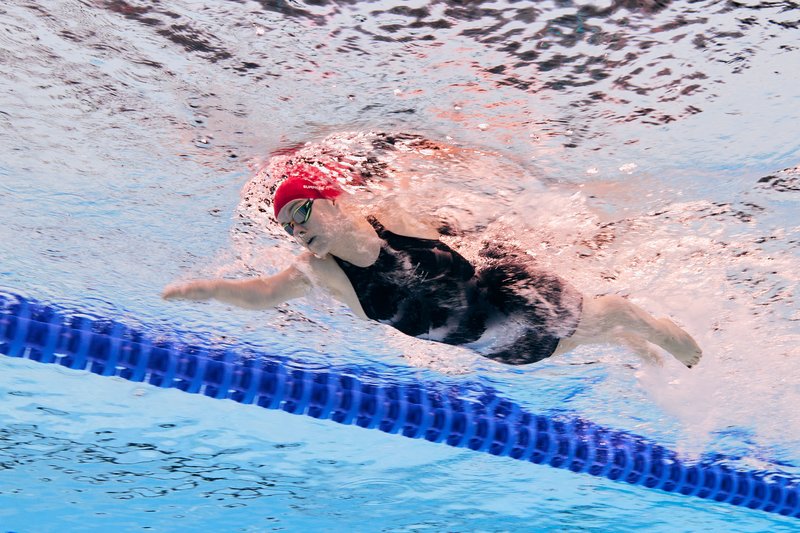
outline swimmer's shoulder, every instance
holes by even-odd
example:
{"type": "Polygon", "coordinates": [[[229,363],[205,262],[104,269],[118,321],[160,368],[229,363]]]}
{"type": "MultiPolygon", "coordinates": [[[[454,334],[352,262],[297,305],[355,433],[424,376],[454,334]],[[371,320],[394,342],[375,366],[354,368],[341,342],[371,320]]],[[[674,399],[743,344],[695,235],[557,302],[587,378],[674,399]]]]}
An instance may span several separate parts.
{"type": "Polygon", "coordinates": [[[440,235],[437,229],[430,224],[409,213],[394,202],[384,202],[373,209],[373,215],[381,224],[385,229],[395,234],[408,237],[431,240],[438,240],[440,235]]]}
{"type": "Polygon", "coordinates": [[[329,254],[321,258],[316,256],[309,252],[305,252],[298,257],[294,268],[304,273],[311,283],[326,290],[336,299],[350,307],[353,313],[362,318],[367,318],[352,284],[333,256],[329,254]]]}

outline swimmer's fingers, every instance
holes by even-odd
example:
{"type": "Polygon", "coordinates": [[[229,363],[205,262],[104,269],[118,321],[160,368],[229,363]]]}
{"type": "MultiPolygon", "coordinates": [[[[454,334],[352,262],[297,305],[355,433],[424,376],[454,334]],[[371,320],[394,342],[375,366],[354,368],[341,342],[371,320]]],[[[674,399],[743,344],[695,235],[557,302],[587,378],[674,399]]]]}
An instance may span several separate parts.
{"type": "Polygon", "coordinates": [[[207,300],[214,297],[216,285],[216,280],[198,280],[182,283],[176,283],[166,286],[162,293],[161,297],[166,300],[187,300],[200,301],[207,300]]]}

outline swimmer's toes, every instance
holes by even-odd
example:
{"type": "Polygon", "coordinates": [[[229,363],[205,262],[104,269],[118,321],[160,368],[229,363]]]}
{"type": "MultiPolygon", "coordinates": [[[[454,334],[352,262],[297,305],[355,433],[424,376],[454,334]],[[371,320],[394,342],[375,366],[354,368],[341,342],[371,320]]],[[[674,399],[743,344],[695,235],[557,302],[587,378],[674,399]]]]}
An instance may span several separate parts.
{"type": "Polygon", "coordinates": [[[702,356],[702,352],[698,347],[697,351],[692,352],[690,356],[684,361],[683,361],[685,365],[689,368],[691,368],[699,363],[702,356]]]}
{"type": "Polygon", "coordinates": [[[694,357],[690,360],[684,363],[688,368],[692,368],[699,363],[702,354],[699,354],[694,357]]]}
{"type": "Polygon", "coordinates": [[[699,363],[702,356],[702,351],[699,350],[686,353],[674,352],[673,355],[686,366],[689,368],[691,368],[699,363]]]}

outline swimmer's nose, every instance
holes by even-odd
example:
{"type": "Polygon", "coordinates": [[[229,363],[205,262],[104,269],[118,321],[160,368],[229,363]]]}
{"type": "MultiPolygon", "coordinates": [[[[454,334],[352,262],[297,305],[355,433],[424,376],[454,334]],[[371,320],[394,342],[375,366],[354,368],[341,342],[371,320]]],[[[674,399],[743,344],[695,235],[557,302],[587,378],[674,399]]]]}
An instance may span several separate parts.
{"type": "Polygon", "coordinates": [[[305,245],[306,243],[305,237],[308,232],[299,225],[294,225],[294,231],[293,235],[300,244],[305,245]]]}

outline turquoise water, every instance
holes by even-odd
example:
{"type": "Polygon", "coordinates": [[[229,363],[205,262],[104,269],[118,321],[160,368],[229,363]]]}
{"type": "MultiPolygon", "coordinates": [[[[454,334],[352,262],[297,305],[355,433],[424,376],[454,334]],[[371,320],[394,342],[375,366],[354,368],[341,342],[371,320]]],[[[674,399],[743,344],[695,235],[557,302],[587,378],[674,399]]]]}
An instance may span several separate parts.
{"type": "MultiPolygon", "coordinates": [[[[0,9],[0,284],[34,298],[117,319],[153,332],[190,331],[219,343],[247,344],[273,353],[293,353],[311,365],[361,364],[389,381],[415,379],[490,385],[536,413],[570,413],[653,439],[691,459],[723,454],[742,467],[797,474],[800,445],[797,285],[798,254],[798,173],[777,171],[800,164],[798,10],[794,3],[606,3],[422,2],[394,8],[391,3],[141,2],[11,2],[0,9]],[[221,305],[165,304],[157,295],[173,279],[272,272],[295,251],[263,227],[248,224],[239,193],[270,153],[308,141],[329,143],[345,137],[337,131],[414,131],[460,148],[459,156],[443,161],[412,153],[392,164],[418,176],[407,200],[421,210],[441,207],[500,236],[516,240],[588,294],[622,293],[656,315],[668,315],[688,329],[706,350],[703,364],[689,372],[668,361],[663,368],[648,367],[622,349],[593,346],[531,367],[505,368],[464,352],[411,340],[354,319],[322,294],[266,312],[237,311],[221,305]]],[[[0,527],[15,531],[244,531],[330,529],[374,531],[498,531],[534,529],[789,531],[795,523],[783,518],[363,430],[2,358],[0,428],[0,527]]]]}

